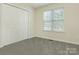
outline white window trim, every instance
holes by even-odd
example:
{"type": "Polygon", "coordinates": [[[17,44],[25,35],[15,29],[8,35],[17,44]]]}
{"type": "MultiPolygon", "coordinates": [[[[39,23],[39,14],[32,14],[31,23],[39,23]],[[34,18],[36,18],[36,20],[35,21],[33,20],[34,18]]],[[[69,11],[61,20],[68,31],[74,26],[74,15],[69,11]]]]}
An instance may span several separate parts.
{"type": "MultiPolygon", "coordinates": [[[[58,31],[48,30],[44,30],[44,14],[43,16],[43,31],[46,32],[56,32],[63,33],[64,31],[64,19],[63,22],[63,30],[62,31],[58,31]]],[[[56,9],[47,10],[49,11],[54,10],[60,9],[62,8],[54,8],[56,9]]],[[[62,6],[63,11],[64,9],[62,6]]],[[[45,11],[46,12],[45,10],[43,13],[43,15],[45,11]]],[[[64,13],[63,12],[63,14],[64,14],[64,13]]]]}

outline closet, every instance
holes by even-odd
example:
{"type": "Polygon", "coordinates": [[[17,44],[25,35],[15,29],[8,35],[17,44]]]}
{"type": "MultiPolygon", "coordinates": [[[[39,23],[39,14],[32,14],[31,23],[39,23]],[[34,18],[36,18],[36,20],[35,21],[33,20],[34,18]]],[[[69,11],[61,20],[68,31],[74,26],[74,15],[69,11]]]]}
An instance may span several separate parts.
{"type": "Polygon", "coordinates": [[[2,46],[13,43],[19,41],[26,39],[28,39],[29,35],[29,14],[27,10],[24,10],[20,8],[18,8],[14,6],[6,4],[0,4],[0,10],[1,8],[0,13],[0,19],[1,17],[0,21],[1,25],[0,23],[0,46],[2,46]]]}

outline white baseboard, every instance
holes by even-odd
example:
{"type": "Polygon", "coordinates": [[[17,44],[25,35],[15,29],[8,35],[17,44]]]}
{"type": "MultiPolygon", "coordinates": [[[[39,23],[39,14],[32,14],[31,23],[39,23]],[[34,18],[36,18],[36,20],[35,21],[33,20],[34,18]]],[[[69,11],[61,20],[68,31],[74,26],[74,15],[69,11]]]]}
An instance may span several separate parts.
{"type": "MultiPolygon", "coordinates": [[[[2,44],[1,42],[0,47],[1,48],[8,45],[18,42],[22,41],[22,40],[26,40],[26,39],[22,39],[17,41],[8,43],[6,44],[2,44]]],[[[28,39],[29,39],[35,36],[31,36],[27,38],[28,39]]]]}
{"type": "Polygon", "coordinates": [[[38,36],[38,37],[46,39],[53,40],[61,42],[69,43],[72,44],[79,45],[79,43],[78,42],[74,42],[66,40],[64,40],[56,38],[46,37],[42,36],[38,36]]]}

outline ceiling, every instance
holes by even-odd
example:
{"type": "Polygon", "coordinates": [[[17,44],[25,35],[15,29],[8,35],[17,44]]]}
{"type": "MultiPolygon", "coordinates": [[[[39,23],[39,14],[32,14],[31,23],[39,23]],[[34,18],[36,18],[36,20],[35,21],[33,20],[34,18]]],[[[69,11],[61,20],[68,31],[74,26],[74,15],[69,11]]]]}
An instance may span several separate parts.
{"type": "Polygon", "coordinates": [[[48,4],[49,3],[32,3],[30,4],[33,8],[37,8],[48,4]]]}
{"type": "Polygon", "coordinates": [[[49,4],[50,3],[11,3],[9,4],[21,7],[25,7],[23,8],[27,7],[36,8],[49,4]]]}

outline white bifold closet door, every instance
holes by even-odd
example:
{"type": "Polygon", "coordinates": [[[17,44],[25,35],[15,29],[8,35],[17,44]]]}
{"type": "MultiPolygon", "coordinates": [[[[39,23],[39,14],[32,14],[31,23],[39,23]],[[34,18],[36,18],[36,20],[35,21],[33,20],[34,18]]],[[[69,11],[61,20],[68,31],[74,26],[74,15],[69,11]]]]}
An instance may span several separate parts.
{"type": "Polygon", "coordinates": [[[6,45],[12,43],[23,40],[28,38],[29,33],[29,29],[28,24],[29,26],[29,21],[27,20],[29,20],[28,16],[29,16],[27,11],[22,10],[15,7],[10,6],[8,5],[2,4],[2,12],[1,10],[2,14],[1,13],[2,17],[1,20],[2,18],[2,23],[1,21],[2,25],[1,24],[2,28],[2,40],[1,38],[2,45],[6,45]]]}

